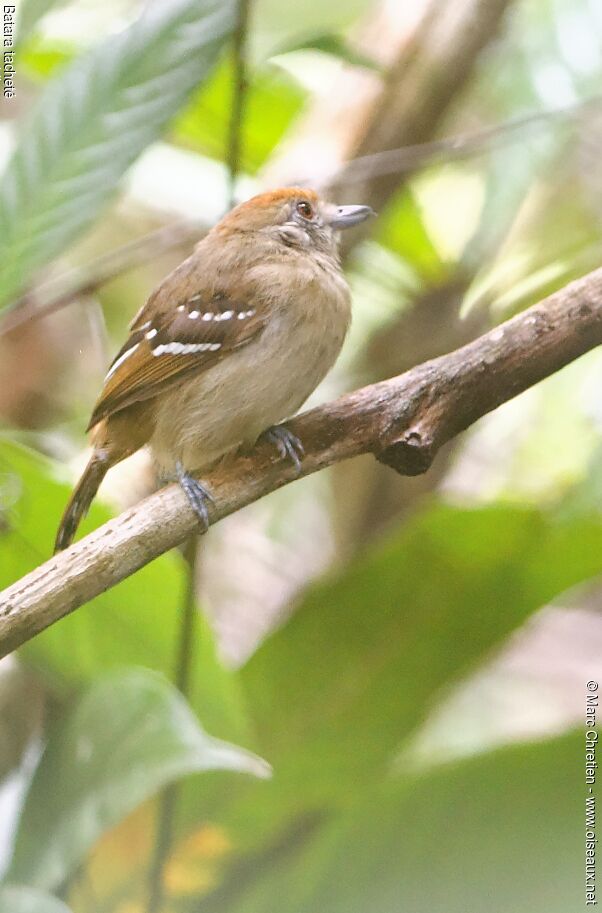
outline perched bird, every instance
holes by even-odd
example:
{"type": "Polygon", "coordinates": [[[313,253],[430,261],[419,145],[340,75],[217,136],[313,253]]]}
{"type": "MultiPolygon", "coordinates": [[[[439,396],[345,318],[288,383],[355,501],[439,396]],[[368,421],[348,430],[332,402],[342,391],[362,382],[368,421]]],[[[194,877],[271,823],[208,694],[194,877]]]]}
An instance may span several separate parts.
{"type": "Polygon", "coordinates": [[[350,322],[350,293],[340,267],[336,232],[362,222],[373,212],[368,206],[337,206],[323,200],[311,189],[287,188],[261,194],[235,207],[199,242],[191,256],[165,278],[132,321],[128,339],[111,364],[87,429],[92,431],[92,456],[68,503],[57,534],[56,551],[68,547],[107,470],[148,443],[162,479],[178,479],[201,523],[206,529],[209,493],[192,474],[209,468],[220,456],[244,446],[252,446],[263,433],[274,442],[283,458],[289,458],[298,466],[303,452],[301,442],[283,426],[273,427],[295,413],[324,377],[337,358],[350,322]]]}

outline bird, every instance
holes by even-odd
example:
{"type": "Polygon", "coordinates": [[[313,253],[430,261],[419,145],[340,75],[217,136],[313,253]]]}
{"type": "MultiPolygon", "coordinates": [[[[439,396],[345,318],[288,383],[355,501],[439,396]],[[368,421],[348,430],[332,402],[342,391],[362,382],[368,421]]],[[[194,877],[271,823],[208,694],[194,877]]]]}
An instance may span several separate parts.
{"type": "Polygon", "coordinates": [[[67,504],[56,538],[55,552],[68,548],[108,469],[143,447],[149,445],[160,481],[179,481],[203,531],[208,528],[208,506],[213,496],[197,477],[229,453],[254,446],[262,435],[276,446],[281,458],[291,460],[299,472],[304,446],[282,423],[294,415],[332,367],[344,342],[351,319],[351,298],[338,253],[338,233],[363,221],[374,213],[368,205],[337,205],[322,198],[312,189],[289,187],[263,192],[237,205],[218,222],[196,246],[191,255],[163,279],[130,323],[128,338],[111,363],[86,430],[91,432],[91,457],[67,504]]]}

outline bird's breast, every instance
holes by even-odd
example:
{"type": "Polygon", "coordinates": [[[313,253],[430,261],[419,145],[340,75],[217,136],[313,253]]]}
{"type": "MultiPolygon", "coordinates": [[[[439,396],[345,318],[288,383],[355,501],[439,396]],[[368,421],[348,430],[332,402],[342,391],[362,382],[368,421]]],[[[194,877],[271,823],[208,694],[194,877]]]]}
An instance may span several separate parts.
{"type": "Polygon", "coordinates": [[[151,444],[160,465],[169,472],[178,459],[188,469],[201,469],[228,451],[242,445],[251,445],[266,428],[293,415],[318,385],[334,363],[341,349],[350,321],[350,296],[345,280],[337,269],[324,270],[321,264],[297,267],[288,273],[268,262],[257,266],[253,279],[269,315],[264,328],[251,342],[226,356],[211,368],[187,379],[174,390],[164,395],[158,403],[156,429],[151,444]]]}

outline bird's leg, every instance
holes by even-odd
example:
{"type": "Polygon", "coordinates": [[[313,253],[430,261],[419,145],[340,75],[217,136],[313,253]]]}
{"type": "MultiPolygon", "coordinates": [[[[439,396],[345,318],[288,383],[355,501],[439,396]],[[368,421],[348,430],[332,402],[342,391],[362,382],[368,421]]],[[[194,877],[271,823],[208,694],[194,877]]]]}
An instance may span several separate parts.
{"type": "Polygon", "coordinates": [[[268,428],[262,435],[270,443],[275,444],[282,459],[291,461],[295,467],[297,475],[301,473],[301,461],[305,453],[302,443],[299,438],[283,425],[278,425],[268,428]]]}
{"type": "Polygon", "coordinates": [[[202,527],[202,531],[206,532],[209,526],[208,503],[214,504],[214,500],[210,493],[200,482],[187,472],[179,461],[176,464],[176,474],[177,480],[185,493],[192,509],[196,515],[202,527]]]}

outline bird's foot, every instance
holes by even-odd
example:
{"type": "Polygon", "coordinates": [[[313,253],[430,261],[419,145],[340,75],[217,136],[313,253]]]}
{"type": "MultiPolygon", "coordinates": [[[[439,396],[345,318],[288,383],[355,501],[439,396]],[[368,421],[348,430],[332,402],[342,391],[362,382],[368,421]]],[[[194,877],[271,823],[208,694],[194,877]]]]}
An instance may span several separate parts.
{"type": "Polygon", "coordinates": [[[283,460],[290,460],[295,467],[298,476],[301,471],[301,461],[305,453],[302,443],[299,438],[283,425],[278,425],[268,428],[264,433],[265,439],[276,446],[280,455],[283,460]]]}
{"type": "Polygon", "coordinates": [[[208,530],[209,524],[208,504],[215,504],[214,499],[208,490],[196,479],[185,470],[179,461],[176,465],[176,470],[177,480],[185,493],[189,502],[190,506],[196,515],[201,525],[203,534],[208,530]]]}

